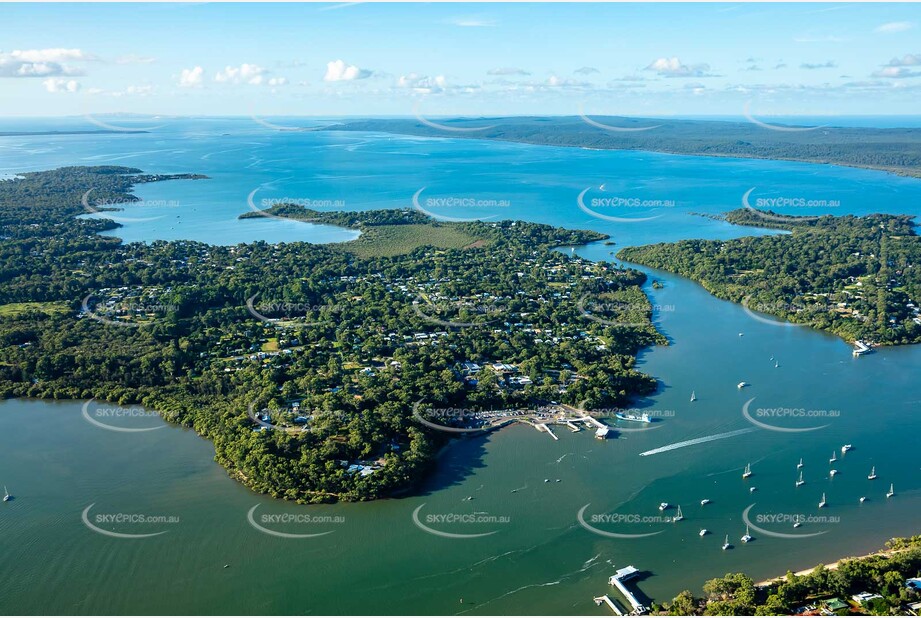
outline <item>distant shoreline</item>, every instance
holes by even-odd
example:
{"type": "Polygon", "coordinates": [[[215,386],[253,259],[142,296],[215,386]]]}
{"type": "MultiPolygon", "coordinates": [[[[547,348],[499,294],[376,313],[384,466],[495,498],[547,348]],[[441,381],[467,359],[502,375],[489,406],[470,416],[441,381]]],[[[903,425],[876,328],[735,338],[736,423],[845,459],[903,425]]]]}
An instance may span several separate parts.
{"type": "Polygon", "coordinates": [[[522,117],[446,119],[437,124],[421,120],[391,119],[349,121],[325,127],[321,131],[364,131],[447,139],[471,139],[597,150],[641,151],[684,156],[700,156],[826,164],[885,172],[908,177],[921,178],[921,128],[887,129],[856,127],[801,127],[778,125],[772,130],[753,123],[718,120],[672,120],[598,116],[609,129],[599,128],[578,117],[522,117]]]}

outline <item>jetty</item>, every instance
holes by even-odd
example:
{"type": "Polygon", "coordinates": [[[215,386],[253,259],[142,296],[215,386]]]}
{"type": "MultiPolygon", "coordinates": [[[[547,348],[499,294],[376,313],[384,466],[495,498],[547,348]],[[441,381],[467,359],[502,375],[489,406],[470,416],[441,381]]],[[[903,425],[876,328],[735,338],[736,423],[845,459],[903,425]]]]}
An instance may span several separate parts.
{"type": "Polygon", "coordinates": [[[546,432],[556,441],[559,439],[553,432],[546,423],[538,423],[534,426],[540,431],[546,432]]]}
{"type": "Polygon", "coordinates": [[[618,616],[623,616],[624,612],[620,608],[618,604],[614,601],[607,595],[602,595],[604,596],[596,597],[593,599],[596,605],[602,605],[603,603],[609,606],[613,613],[618,616]]]}
{"type": "Polygon", "coordinates": [[[632,608],[631,615],[644,615],[650,610],[640,602],[629,588],[623,583],[638,576],[640,571],[632,565],[617,570],[614,575],[609,578],[609,584],[615,586],[618,590],[630,604],[632,608]]]}
{"type": "Polygon", "coordinates": [[[872,347],[866,343],[860,340],[854,341],[854,346],[852,354],[856,357],[872,352],[872,347]]]}

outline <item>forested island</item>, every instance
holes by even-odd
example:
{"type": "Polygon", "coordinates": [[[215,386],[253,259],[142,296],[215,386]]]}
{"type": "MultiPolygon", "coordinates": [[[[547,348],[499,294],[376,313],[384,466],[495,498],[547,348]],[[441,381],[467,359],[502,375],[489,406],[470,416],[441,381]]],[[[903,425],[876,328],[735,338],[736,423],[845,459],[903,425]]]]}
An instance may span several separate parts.
{"type": "Polygon", "coordinates": [[[617,256],[623,260],[673,272],[698,282],[714,296],[742,304],[750,310],[834,333],[849,341],[861,340],[880,345],[921,343],[921,238],[916,234],[912,216],[894,215],[791,217],[746,208],[726,213],[725,220],[735,224],[789,230],[789,234],[741,238],[727,241],[691,240],[622,249],[617,256]]]}
{"type": "Polygon", "coordinates": [[[787,130],[795,127],[780,126],[780,130],[772,130],[754,123],[707,120],[691,120],[598,116],[574,117],[529,117],[457,118],[426,123],[416,119],[372,119],[335,124],[324,130],[374,132],[436,137],[499,140],[531,144],[617,150],[637,150],[676,154],[785,160],[832,164],[880,170],[908,176],[921,177],[921,129],[908,128],[890,129],[822,126],[808,131],[787,130]]]}
{"type": "Polygon", "coordinates": [[[106,166],[24,173],[0,184],[0,396],[99,400],[154,409],[168,421],[190,427],[213,442],[218,463],[255,491],[302,502],[373,499],[409,489],[423,476],[449,434],[422,424],[413,414],[416,402],[445,409],[482,410],[531,408],[553,402],[613,407],[655,391],[656,380],[635,370],[635,355],[641,347],[666,342],[650,323],[651,307],[641,289],[643,273],[566,255],[552,248],[603,240],[605,235],[516,221],[440,223],[411,210],[321,214],[281,205],[272,212],[362,229],[359,239],[338,245],[252,243],[226,247],[186,241],[126,244],[97,232],[120,227],[110,219],[79,218],[90,195],[94,212],[116,204],[130,212],[133,185],[196,175],[150,175],[133,168],[106,166]]]}
{"type": "Polygon", "coordinates": [[[915,615],[921,604],[921,536],[891,539],[884,550],[869,556],[845,559],[830,565],[820,565],[802,574],[787,573],[785,577],[759,584],[743,573],[733,573],[707,581],[703,588],[705,596],[700,598],[685,590],[662,607],[654,607],[656,614],[682,616],[707,615],[737,616],[824,615],[915,615]]]}

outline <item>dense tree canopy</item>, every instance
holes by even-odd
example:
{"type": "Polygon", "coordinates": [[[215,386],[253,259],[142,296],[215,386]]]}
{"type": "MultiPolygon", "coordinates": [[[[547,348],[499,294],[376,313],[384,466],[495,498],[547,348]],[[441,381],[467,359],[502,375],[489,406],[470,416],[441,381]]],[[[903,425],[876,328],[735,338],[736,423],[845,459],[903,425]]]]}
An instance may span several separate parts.
{"type": "MultiPolygon", "coordinates": [[[[96,232],[117,227],[111,220],[74,218],[88,209],[131,208],[131,185],[163,179],[131,168],[97,167],[30,173],[0,183],[0,394],[6,397],[91,398],[123,404],[142,404],[214,441],[217,460],[239,479],[260,492],[301,501],[371,499],[411,485],[427,469],[446,434],[426,428],[413,417],[414,402],[481,410],[534,407],[550,401],[615,406],[655,390],[655,381],[634,369],[637,349],[663,340],[650,323],[651,308],[640,288],[642,273],[570,257],[552,249],[602,239],[603,235],[520,222],[444,224],[412,211],[379,211],[322,215],[325,221],[369,231],[413,227],[400,252],[385,251],[388,234],[336,246],[256,243],[226,247],[179,241],[125,244],[96,232]],[[459,248],[438,249],[423,242],[444,230],[472,241],[459,248]],[[512,369],[485,369],[472,380],[463,363],[500,363],[512,369]],[[272,419],[265,430],[253,416],[272,419]]],[[[306,219],[309,214],[283,205],[280,211],[306,219]]]]}

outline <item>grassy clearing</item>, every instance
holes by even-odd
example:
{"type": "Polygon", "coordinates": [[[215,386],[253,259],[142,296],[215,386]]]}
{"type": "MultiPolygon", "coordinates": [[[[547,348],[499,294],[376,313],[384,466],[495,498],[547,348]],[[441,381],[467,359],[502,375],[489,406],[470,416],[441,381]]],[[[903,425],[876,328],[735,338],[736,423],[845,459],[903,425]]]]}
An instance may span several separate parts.
{"type": "Polygon", "coordinates": [[[23,303],[11,303],[0,306],[0,318],[5,317],[15,318],[27,313],[37,311],[50,315],[59,315],[67,313],[70,310],[66,303],[60,302],[27,302],[23,303]]]}
{"type": "Polygon", "coordinates": [[[471,235],[453,226],[436,224],[412,224],[408,225],[388,225],[369,227],[363,230],[362,235],[357,239],[338,246],[362,258],[387,257],[408,254],[420,247],[429,246],[441,249],[460,249],[471,246],[481,247],[488,243],[484,240],[471,235]]]}
{"type": "Polygon", "coordinates": [[[266,352],[277,352],[279,349],[278,342],[278,338],[272,338],[265,342],[262,346],[261,351],[266,352]]]}

